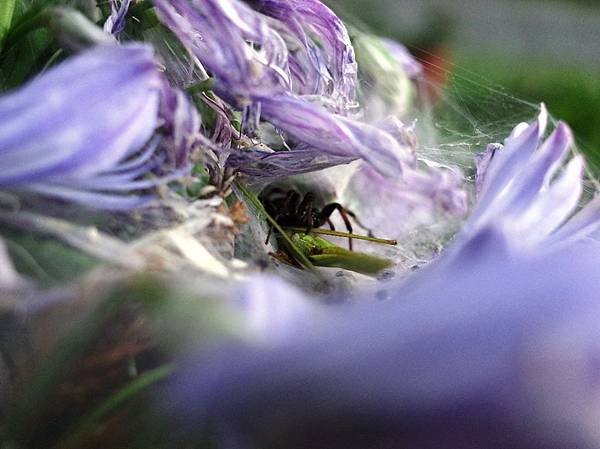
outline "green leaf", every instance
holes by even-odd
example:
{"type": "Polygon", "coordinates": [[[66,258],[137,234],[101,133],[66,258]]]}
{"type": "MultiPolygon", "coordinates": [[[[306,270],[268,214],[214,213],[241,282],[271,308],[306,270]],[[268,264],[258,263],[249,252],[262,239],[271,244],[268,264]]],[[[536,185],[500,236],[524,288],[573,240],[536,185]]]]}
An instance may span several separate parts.
{"type": "Polygon", "coordinates": [[[28,233],[4,232],[2,236],[5,240],[11,257],[18,272],[36,280],[43,287],[63,285],[73,280],[99,264],[98,260],[71,248],[52,238],[37,236],[28,233]]]}
{"type": "Polygon", "coordinates": [[[3,40],[11,25],[16,5],[16,0],[3,0],[0,4],[0,43],[3,40]]]}

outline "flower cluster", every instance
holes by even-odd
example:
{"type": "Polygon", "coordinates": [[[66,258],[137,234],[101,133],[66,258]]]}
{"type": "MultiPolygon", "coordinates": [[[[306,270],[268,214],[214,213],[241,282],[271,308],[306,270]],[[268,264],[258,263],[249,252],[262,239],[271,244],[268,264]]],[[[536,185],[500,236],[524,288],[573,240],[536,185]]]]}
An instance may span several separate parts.
{"type": "Polygon", "coordinates": [[[129,209],[146,203],[153,197],[136,193],[181,177],[187,163],[186,157],[193,143],[191,138],[198,129],[198,114],[179,94],[166,85],[155,65],[152,49],[144,45],[129,44],[124,46],[104,45],[88,51],[53,69],[16,92],[0,98],[0,163],[4,168],[0,178],[0,186],[6,189],[38,193],[105,209],[129,209]],[[173,171],[151,179],[139,179],[153,171],[164,171],[163,167],[169,158],[174,158],[173,171]],[[152,137],[160,125],[168,128],[164,139],[152,137]],[[164,144],[171,139],[172,145],[164,144]]]}
{"type": "MultiPolygon", "coordinates": [[[[41,233],[64,236],[86,248],[104,241],[106,248],[89,252],[98,257],[135,259],[122,273],[100,270],[100,277],[111,288],[144,268],[169,272],[162,293],[142,289],[143,302],[161,293],[170,300],[181,285],[193,285],[195,305],[216,302],[200,312],[203,325],[213,316],[218,323],[202,329],[203,344],[178,332],[148,332],[129,347],[121,340],[95,361],[127,355],[127,379],[137,376],[136,352],[151,339],[161,340],[139,368],[165,357],[176,364],[173,377],[162,387],[159,405],[177,428],[167,446],[196,446],[200,440],[219,448],[393,447],[520,448],[599,447],[598,403],[600,291],[600,197],[583,196],[584,160],[573,151],[573,132],[562,122],[545,138],[549,116],[543,104],[536,121],[518,124],[502,144],[491,142],[474,160],[474,188],[450,157],[434,161],[420,147],[410,109],[422,68],[399,43],[347,29],[334,12],[318,0],[155,0],[134,6],[145,14],[130,22],[130,0],[111,0],[105,7],[104,30],[68,8],[53,11],[73,26],[54,30],[76,52],[0,98],[0,220],[9,223],[37,223],[41,233]],[[412,271],[396,267],[401,276],[351,283],[346,277],[265,264],[270,273],[253,274],[254,252],[244,261],[234,259],[262,245],[251,232],[236,232],[249,221],[230,192],[234,178],[239,199],[258,208],[245,193],[272,181],[326,169],[334,199],[353,210],[370,231],[399,240],[436,221],[450,241],[412,271]],[[173,206],[153,209],[152,231],[131,243],[108,225],[86,241],[89,231],[56,212],[64,202],[99,209],[129,211],[153,204],[173,206]],[[16,207],[7,212],[4,199],[30,199],[33,194],[53,205],[47,216],[16,207]],[[445,228],[447,218],[465,221],[457,234],[445,228]],[[284,273],[304,289],[291,286],[272,272],[284,273]]],[[[10,260],[12,240],[0,238],[0,292],[17,297],[23,290],[35,297],[35,287],[10,260]]],[[[94,405],[93,419],[76,428],[74,441],[157,373],[148,369],[149,376],[94,405]]],[[[114,310],[110,304],[82,339],[71,338],[56,360],[64,360],[77,341],[87,339],[114,310]]],[[[32,392],[32,399],[63,373],[56,362],[32,392]]],[[[123,314],[140,326],[164,325],[171,318],[137,319],[138,307],[123,314]]],[[[53,291],[47,297],[75,296],[96,290],[88,287],[53,291]]],[[[119,323],[107,331],[98,347],[105,348],[124,326],[119,323]]],[[[38,314],[61,301],[32,301],[38,314]]],[[[4,342],[0,341],[0,384],[4,385],[4,361],[4,342]]],[[[319,175],[294,177],[294,181],[321,182],[319,175]]],[[[23,208],[39,208],[40,201],[23,202],[23,208]]],[[[137,220],[142,214],[121,214],[119,218],[137,220]]],[[[116,301],[130,296],[126,286],[116,301]]],[[[285,262],[287,253],[274,254],[285,262]]]]}

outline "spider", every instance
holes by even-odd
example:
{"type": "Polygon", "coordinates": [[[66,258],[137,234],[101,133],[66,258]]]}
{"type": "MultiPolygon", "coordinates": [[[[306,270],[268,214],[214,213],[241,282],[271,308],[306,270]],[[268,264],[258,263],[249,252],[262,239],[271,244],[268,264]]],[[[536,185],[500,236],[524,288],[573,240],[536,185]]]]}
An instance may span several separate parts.
{"type": "MultiPolygon", "coordinates": [[[[338,211],[343,220],[349,234],[353,234],[353,228],[349,218],[352,217],[359,226],[367,231],[369,236],[373,236],[372,232],[360,223],[354,213],[336,202],[327,203],[322,209],[317,208],[318,201],[314,193],[308,191],[303,198],[297,190],[286,190],[277,187],[266,189],[260,193],[259,198],[268,214],[282,227],[291,227],[306,228],[306,233],[309,233],[311,229],[320,227],[327,223],[331,230],[336,230],[330,218],[334,211],[338,211]]],[[[273,229],[270,225],[265,244],[268,244],[273,229]]],[[[349,249],[352,250],[352,238],[349,236],[349,249]]]]}

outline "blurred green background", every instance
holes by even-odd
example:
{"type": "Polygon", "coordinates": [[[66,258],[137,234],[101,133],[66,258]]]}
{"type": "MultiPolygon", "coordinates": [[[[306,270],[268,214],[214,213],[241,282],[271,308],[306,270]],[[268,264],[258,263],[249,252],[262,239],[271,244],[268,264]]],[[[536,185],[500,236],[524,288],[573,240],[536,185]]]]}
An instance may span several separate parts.
{"type": "MultiPolygon", "coordinates": [[[[329,0],[329,5],[347,21],[363,29],[399,40],[437,72],[438,82],[444,89],[446,104],[468,116],[466,122],[473,118],[485,127],[485,123],[507,124],[534,115],[530,106],[545,102],[554,118],[566,121],[574,129],[580,150],[585,152],[596,175],[600,172],[600,0],[460,0],[452,1],[418,0],[329,0]]],[[[491,130],[484,130],[484,134],[497,137],[491,130]]],[[[499,137],[505,130],[502,125],[497,133],[499,137]]],[[[461,130],[472,133],[476,127],[461,130]]]]}

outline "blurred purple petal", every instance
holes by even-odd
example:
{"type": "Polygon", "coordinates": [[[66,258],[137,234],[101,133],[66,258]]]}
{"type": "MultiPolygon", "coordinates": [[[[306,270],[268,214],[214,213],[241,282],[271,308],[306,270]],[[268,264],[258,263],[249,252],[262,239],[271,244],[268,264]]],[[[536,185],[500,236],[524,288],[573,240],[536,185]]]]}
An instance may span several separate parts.
{"type": "Polygon", "coordinates": [[[481,234],[454,264],[424,269],[411,285],[390,287],[392,299],[377,305],[352,309],[319,323],[320,329],[266,351],[243,348],[189,364],[173,386],[173,397],[191,430],[239,435],[262,447],[357,447],[357,428],[369,447],[395,447],[542,448],[587,447],[584,443],[598,443],[593,416],[598,404],[597,395],[588,394],[597,389],[600,336],[593,326],[586,326],[587,333],[581,333],[581,324],[600,320],[600,304],[597,296],[600,280],[595,274],[600,258],[600,248],[577,246],[548,257],[510,258],[503,249],[503,236],[490,232],[481,234]]]}
{"type": "Polygon", "coordinates": [[[310,302],[305,295],[280,279],[272,276],[260,275],[253,277],[248,281],[238,286],[233,295],[233,303],[241,311],[246,326],[249,330],[262,344],[275,345],[286,339],[302,336],[316,319],[321,311],[319,306],[310,302]]]}
{"type": "Polygon", "coordinates": [[[596,232],[600,227],[600,195],[596,195],[596,197],[591,201],[581,210],[575,215],[563,226],[549,237],[549,241],[555,244],[568,244],[572,242],[583,238],[596,232]]]}
{"type": "MultiPolygon", "coordinates": [[[[85,204],[92,207],[114,209],[132,208],[148,201],[149,196],[132,193],[167,182],[175,177],[175,173],[151,180],[136,180],[158,167],[160,159],[156,159],[157,141],[149,142],[158,124],[159,102],[166,85],[155,66],[151,47],[132,44],[123,46],[104,46],[95,48],[70,59],[16,91],[0,98],[0,163],[4,168],[0,176],[0,186],[9,189],[35,192],[85,204]],[[131,191],[131,195],[118,195],[118,191],[131,191]]],[[[188,139],[199,120],[179,95],[174,93],[173,109],[165,108],[166,143],[170,135],[174,148],[163,146],[165,151],[174,153],[179,165],[183,164],[186,155],[188,139]]]]}
{"type": "Polygon", "coordinates": [[[405,46],[393,40],[384,38],[381,40],[385,47],[401,66],[406,74],[411,78],[418,78],[423,72],[423,67],[408,50],[405,46]]]}
{"type": "MultiPolygon", "coordinates": [[[[240,346],[189,362],[171,386],[171,403],[186,431],[211,435],[217,442],[248,441],[262,448],[318,447],[339,448],[369,447],[528,448],[599,447],[596,417],[600,401],[597,393],[600,374],[599,290],[600,242],[587,238],[600,224],[597,198],[563,226],[581,193],[582,158],[576,156],[555,176],[572,140],[568,128],[561,124],[538,150],[540,125],[519,126],[491,160],[478,215],[470,219],[465,230],[442,256],[404,282],[381,285],[390,299],[370,306],[350,307],[315,317],[309,334],[284,340],[272,347],[252,348],[240,346]]],[[[419,187],[421,174],[412,180],[419,187]]]]}

